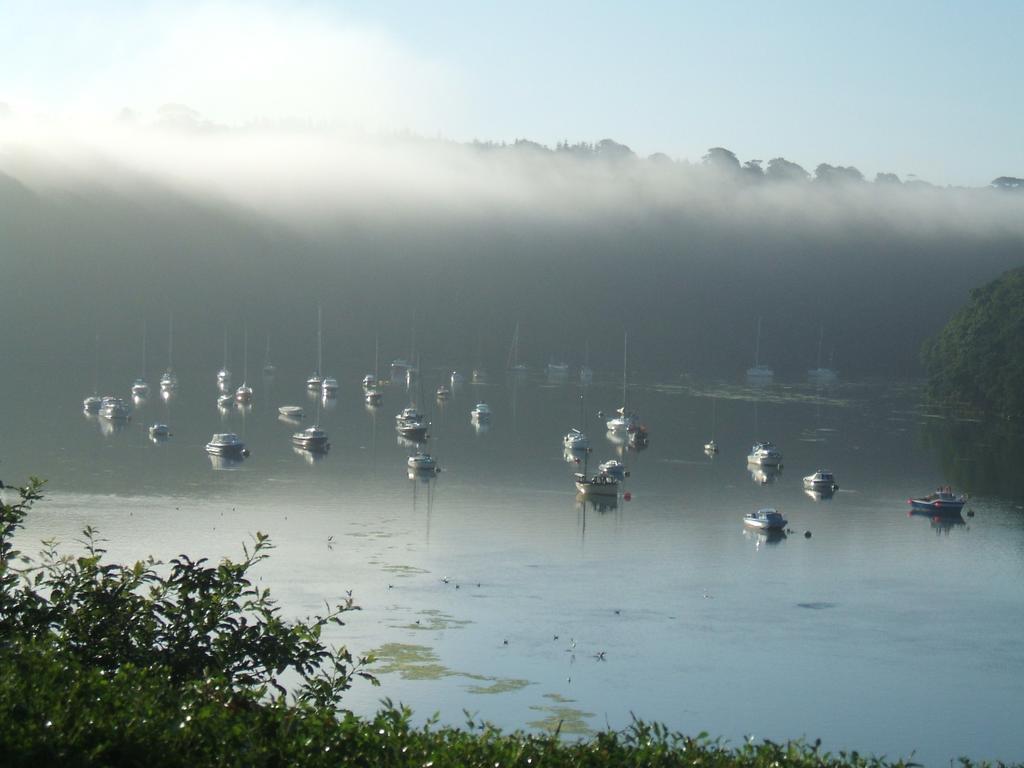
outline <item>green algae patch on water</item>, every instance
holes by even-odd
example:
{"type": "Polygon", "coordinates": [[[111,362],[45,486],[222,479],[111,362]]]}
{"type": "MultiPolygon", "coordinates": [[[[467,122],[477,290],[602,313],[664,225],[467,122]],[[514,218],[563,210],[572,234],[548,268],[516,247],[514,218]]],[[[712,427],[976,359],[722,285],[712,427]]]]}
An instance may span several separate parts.
{"type": "Polygon", "coordinates": [[[420,617],[411,623],[399,624],[393,624],[391,628],[402,629],[407,629],[419,631],[439,631],[451,628],[457,629],[473,623],[472,621],[456,619],[450,615],[435,609],[420,610],[416,615],[420,617]]]}
{"type": "Polygon", "coordinates": [[[489,685],[477,684],[467,685],[465,689],[468,693],[485,695],[507,693],[522,689],[532,684],[530,681],[521,679],[507,678],[494,678],[478,675],[465,675],[466,677],[483,682],[489,682],[489,685]]]}
{"type": "Polygon", "coordinates": [[[432,648],[420,645],[395,643],[389,643],[371,652],[375,660],[373,672],[377,674],[389,674],[396,673],[406,680],[435,680],[458,674],[440,663],[439,658],[432,648]]]}
{"type": "Polygon", "coordinates": [[[555,693],[549,693],[542,696],[552,704],[531,706],[530,710],[547,715],[538,720],[530,721],[527,725],[532,728],[551,733],[557,732],[569,735],[588,736],[597,732],[587,724],[586,719],[594,717],[594,713],[582,710],[568,705],[575,703],[574,699],[567,698],[555,693]]]}

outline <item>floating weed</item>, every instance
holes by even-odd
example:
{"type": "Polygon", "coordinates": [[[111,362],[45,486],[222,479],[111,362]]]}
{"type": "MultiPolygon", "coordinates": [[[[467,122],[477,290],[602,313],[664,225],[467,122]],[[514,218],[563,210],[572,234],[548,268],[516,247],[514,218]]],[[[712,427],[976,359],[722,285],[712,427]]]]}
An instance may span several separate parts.
{"type": "Polygon", "coordinates": [[[551,700],[554,704],[548,705],[534,705],[529,708],[537,713],[548,713],[543,718],[527,723],[528,727],[550,733],[557,733],[562,735],[587,736],[594,734],[595,730],[587,724],[586,719],[594,717],[594,713],[588,712],[566,705],[570,700],[555,694],[545,694],[544,698],[551,700]]]}
{"type": "Polygon", "coordinates": [[[393,628],[400,628],[416,630],[438,631],[453,628],[459,628],[474,623],[469,620],[459,620],[436,609],[421,610],[416,615],[421,617],[413,623],[397,625],[392,625],[393,628]]]}
{"type": "Polygon", "coordinates": [[[522,689],[532,684],[531,682],[527,680],[508,678],[490,678],[473,675],[465,675],[469,678],[490,681],[490,685],[470,685],[466,686],[467,692],[474,694],[497,694],[510,692],[522,689]]]}
{"type": "Polygon", "coordinates": [[[399,564],[385,565],[382,570],[391,574],[404,578],[408,578],[417,575],[427,574],[430,571],[412,566],[399,564]]]}

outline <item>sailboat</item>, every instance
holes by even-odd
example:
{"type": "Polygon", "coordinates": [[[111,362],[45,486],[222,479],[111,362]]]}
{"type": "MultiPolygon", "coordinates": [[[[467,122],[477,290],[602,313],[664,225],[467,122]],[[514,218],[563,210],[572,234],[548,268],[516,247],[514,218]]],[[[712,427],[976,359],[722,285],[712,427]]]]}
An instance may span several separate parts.
{"type": "Polygon", "coordinates": [[[757,331],[754,366],[747,369],[746,375],[749,382],[757,384],[764,384],[771,383],[774,377],[774,372],[770,367],[760,362],[760,347],[762,318],[758,316],[757,331]]]}
{"type": "Polygon", "coordinates": [[[617,410],[618,416],[607,421],[606,426],[609,431],[615,433],[625,433],[632,432],[638,424],[638,418],[634,413],[627,411],[628,397],[628,333],[624,333],[624,354],[623,377],[623,405],[617,410]]]}
{"type": "Polygon", "coordinates": [[[716,411],[716,399],[712,398],[712,437],[704,446],[705,453],[710,457],[715,455],[720,451],[714,438],[715,431],[716,411]]]}
{"type": "Polygon", "coordinates": [[[176,375],[173,370],[173,313],[169,320],[168,360],[168,366],[160,380],[160,387],[162,394],[165,398],[178,389],[178,380],[176,375]]]}
{"type": "Polygon", "coordinates": [[[99,365],[98,361],[99,351],[99,334],[96,334],[94,342],[94,379],[93,394],[87,397],[83,401],[83,411],[87,414],[97,414],[100,410],[102,406],[102,399],[98,394],[98,371],[99,365]]]}
{"type": "Polygon", "coordinates": [[[322,308],[318,306],[318,320],[317,343],[317,364],[313,373],[306,381],[307,388],[310,390],[319,390],[322,386],[323,382],[323,378],[321,374],[322,362],[322,308]]]}
{"type": "Polygon", "coordinates": [[[228,327],[225,323],[223,350],[223,363],[222,367],[217,373],[216,377],[218,386],[223,392],[227,392],[230,388],[231,378],[231,373],[228,367],[228,358],[229,354],[228,339],[228,327]]]}
{"type": "Polygon", "coordinates": [[[509,371],[515,374],[524,374],[528,371],[528,367],[525,363],[520,363],[518,358],[519,352],[519,323],[517,320],[508,358],[507,367],[509,371]]]}
{"type": "MultiPolygon", "coordinates": [[[[336,397],[339,386],[337,379],[329,376],[324,376],[321,383],[321,387],[322,397],[325,401],[325,406],[329,405],[326,401],[336,397]]],[[[322,344],[322,334],[318,332],[318,365],[322,370],[322,358],[319,349],[322,344]]],[[[319,320],[319,309],[318,311],[318,322],[319,320]]]]}
{"type": "Polygon", "coordinates": [[[146,359],[146,326],[144,321],[143,325],[142,348],[142,363],[141,376],[135,380],[131,389],[133,397],[140,399],[145,398],[149,393],[149,386],[145,379],[146,359]]]}
{"type": "Polygon", "coordinates": [[[247,383],[247,352],[248,348],[247,333],[247,327],[244,332],[243,355],[243,382],[235,392],[235,400],[241,403],[246,403],[250,402],[253,396],[253,390],[247,383]]]}
{"type": "Polygon", "coordinates": [[[263,370],[263,375],[266,377],[273,377],[276,371],[276,366],[273,365],[270,359],[270,336],[268,333],[267,338],[266,347],[263,370]]]}
{"type": "Polygon", "coordinates": [[[808,380],[812,383],[820,386],[832,384],[836,382],[838,375],[836,371],[829,367],[822,367],[823,324],[821,324],[819,331],[819,338],[817,354],[817,368],[807,370],[808,380]]]}
{"type": "MultiPolygon", "coordinates": [[[[586,418],[584,408],[584,397],[581,393],[580,398],[580,418],[581,428],[573,427],[563,438],[563,445],[567,452],[571,453],[579,451],[588,451],[589,447],[589,440],[584,431],[586,423],[586,418]]],[[[566,459],[571,458],[567,454],[566,459]]],[[[572,460],[577,460],[574,456],[572,460]]]]}
{"type": "Polygon", "coordinates": [[[326,431],[320,428],[319,424],[320,406],[319,400],[317,400],[316,418],[313,425],[292,435],[291,440],[295,447],[304,451],[316,453],[324,453],[328,451],[330,447],[326,431]]]}

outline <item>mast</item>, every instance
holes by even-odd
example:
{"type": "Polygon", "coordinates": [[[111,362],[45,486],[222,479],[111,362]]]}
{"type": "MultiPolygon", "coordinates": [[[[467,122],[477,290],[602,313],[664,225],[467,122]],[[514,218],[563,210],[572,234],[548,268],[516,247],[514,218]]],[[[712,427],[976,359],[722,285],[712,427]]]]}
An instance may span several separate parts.
{"type": "Polygon", "coordinates": [[[247,327],[245,325],[243,335],[243,386],[247,385],[247,327]]]}
{"type": "Polygon", "coordinates": [[[146,322],[144,318],[143,324],[142,345],[142,363],[141,378],[145,381],[146,365],[146,322]]]}
{"type": "Polygon", "coordinates": [[[172,371],[173,367],[173,313],[171,313],[169,319],[169,330],[168,353],[168,372],[172,371]]]}
{"type": "Polygon", "coordinates": [[[508,369],[512,370],[517,367],[518,363],[519,324],[518,320],[515,327],[507,365],[508,369]]]}
{"type": "Polygon", "coordinates": [[[628,347],[628,332],[624,332],[624,354],[623,377],[623,416],[625,416],[627,401],[627,395],[628,379],[627,375],[628,347]]]}
{"type": "Polygon", "coordinates": [[[322,372],[322,307],[318,304],[318,321],[317,344],[318,349],[316,374],[321,376],[322,372]]]}
{"type": "Polygon", "coordinates": [[[373,372],[375,381],[377,380],[379,368],[379,333],[375,335],[375,359],[373,372]]]}
{"type": "Polygon", "coordinates": [[[755,368],[759,367],[759,354],[761,331],[761,326],[762,318],[759,316],[758,318],[756,339],[755,354],[755,368]]]}
{"type": "Polygon", "coordinates": [[[821,371],[822,365],[822,356],[823,334],[823,324],[824,323],[820,324],[818,349],[817,366],[818,370],[821,371]]]}

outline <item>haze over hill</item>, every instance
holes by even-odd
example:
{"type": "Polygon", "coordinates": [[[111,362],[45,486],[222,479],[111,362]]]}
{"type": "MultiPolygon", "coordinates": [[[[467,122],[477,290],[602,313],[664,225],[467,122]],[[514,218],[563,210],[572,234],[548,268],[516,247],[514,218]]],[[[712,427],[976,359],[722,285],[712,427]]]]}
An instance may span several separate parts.
{"type": "MultiPolygon", "coordinates": [[[[521,322],[522,356],[537,366],[556,356],[580,363],[587,342],[593,366],[614,369],[620,364],[622,331],[630,330],[635,368],[666,376],[687,372],[736,378],[752,362],[756,319],[763,316],[762,357],[783,378],[799,379],[816,361],[819,326],[824,326],[826,354],[846,377],[919,375],[918,348],[965,300],[969,290],[1024,260],[1024,195],[1001,189],[938,188],[885,175],[868,183],[854,169],[824,164],[808,173],[781,158],[742,162],[720,147],[695,164],[658,155],[642,158],[615,141],[565,145],[459,143],[400,135],[381,137],[306,126],[220,127],[182,106],[163,109],[155,125],[132,116],[120,123],[51,131],[11,117],[0,122],[0,259],[4,263],[2,343],[8,354],[33,357],[42,366],[91,365],[93,333],[101,333],[116,351],[105,364],[132,375],[138,366],[137,337],[142,320],[159,330],[174,312],[176,365],[217,365],[224,322],[259,339],[270,332],[279,363],[309,368],[317,304],[323,304],[327,356],[360,372],[372,361],[374,335],[379,333],[384,356],[407,355],[413,326],[425,364],[502,367],[515,321],[521,322]]],[[[162,365],[165,342],[154,340],[152,356],[162,365]]]]}

